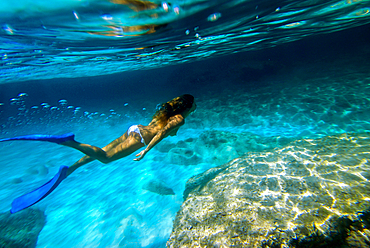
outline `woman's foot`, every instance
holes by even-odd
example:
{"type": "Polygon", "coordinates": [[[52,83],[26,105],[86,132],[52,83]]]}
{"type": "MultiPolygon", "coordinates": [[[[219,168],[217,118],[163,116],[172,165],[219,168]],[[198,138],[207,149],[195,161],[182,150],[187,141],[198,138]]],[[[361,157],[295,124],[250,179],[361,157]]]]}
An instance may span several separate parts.
{"type": "Polygon", "coordinates": [[[72,133],[66,133],[68,134],[58,135],[50,135],[50,136],[49,140],[45,140],[47,141],[55,143],[60,144],[67,142],[74,141],[74,139],[75,135],[72,133]]]}

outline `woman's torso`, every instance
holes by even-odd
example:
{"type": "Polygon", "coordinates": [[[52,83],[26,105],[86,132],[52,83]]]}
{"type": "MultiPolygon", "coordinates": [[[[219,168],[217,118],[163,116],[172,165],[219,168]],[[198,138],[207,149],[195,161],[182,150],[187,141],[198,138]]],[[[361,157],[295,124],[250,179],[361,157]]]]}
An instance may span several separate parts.
{"type": "MultiPolygon", "coordinates": [[[[170,118],[164,123],[160,122],[152,121],[148,126],[138,125],[140,132],[145,141],[146,144],[150,144],[149,143],[155,136],[158,132],[162,130],[171,119],[175,117],[174,116],[170,118]]],[[[179,126],[175,128],[164,137],[164,138],[170,135],[173,136],[175,136],[177,132],[181,125],[179,125],[179,126]]]]}

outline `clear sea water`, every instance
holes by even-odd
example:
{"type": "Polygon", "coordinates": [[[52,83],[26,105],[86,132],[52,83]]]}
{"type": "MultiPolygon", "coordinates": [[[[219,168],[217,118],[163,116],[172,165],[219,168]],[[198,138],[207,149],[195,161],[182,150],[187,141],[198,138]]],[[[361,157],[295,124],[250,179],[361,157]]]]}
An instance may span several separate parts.
{"type": "MultiPolygon", "coordinates": [[[[76,134],[76,140],[102,147],[121,135],[133,124],[148,124],[157,105],[185,93],[194,94],[199,110],[188,118],[176,137],[167,138],[165,145],[173,146],[185,140],[196,139],[206,131],[215,130],[291,139],[314,138],[340,133],[370,131],[370,1],[353,0],[337,1],[242,1],[155,1],[151,2],[125,1],[48,1],[5,0],[0,3],[0,57],[0,138],[36,133],[57,134],[72,132],[76,134]]],[[[171,232],[173,221],[183,201],[182,193],[189,178],[217,165],[207,156],[197,164],[187,165],[176,164],[160,146],[149,153],[143,161],[135,162],[132,155],[107,165],[93,162],[79,169],[70,176],[50,195],[33,207],[45,211],[47,222],[39,235],[37,247],[164,247],[171,232]],[[175,191],[175,195],[159,195],[142,188],[151,180],[160,180],[175,191]]],[[[55,175],[60,165],[70,165],[82,156],[79,152],[62,146],[39,142],[0,142],[0,212],[8,212],[13,199],[43,184],[55,175]]],[[[252,141],[249,151],[254,151],[256,140],[252,141]]],[[[218,160],[228,162],[229,156],[218,160]]]]}

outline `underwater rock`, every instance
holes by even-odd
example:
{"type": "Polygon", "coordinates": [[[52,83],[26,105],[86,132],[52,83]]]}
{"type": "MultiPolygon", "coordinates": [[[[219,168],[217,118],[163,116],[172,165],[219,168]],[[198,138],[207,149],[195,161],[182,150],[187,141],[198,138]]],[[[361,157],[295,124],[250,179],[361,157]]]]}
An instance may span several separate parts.
{"type": "Polygon", "coordinates": [[[250,153],[246,156],[238,158],[224,165],[216,167],[188,180],[184,194],[185,199],[176,217],[171,235],[166,247],[370,247],[370,183],[369,179],[370,165],[370,132],[361,134],[345,134],[325,137],[320,139],[306,139],[294,141],[283,147],[268,151],[250,153]]]}
{"type": "Polygon", "coordinates": [[[217,175],[228,167],[228,164],[225,164],[225,165],[212,168],[201,174],[191,177],[186,183],[185,192],[184,190],[183,197],[185,201],[187,197],[188,197],[189,193],[195,190],[202,190],[202,189],[206,184],[217,176],[217,175]]]}
{"type": "Polygon", "coordinates": [[[18,212],[14,214],[8,213],[4,213],[0,214],[0,247],[28,247],[26,248],[36,247],[38,236],[40,232],[45,224],[46,220],[44,213],[39,210],[31,209],[25,209],[25,210],[18,212]]]}
{"type": "Polygon", "coordinates": [[[158,180],[150,180],[150,181],[143,185],[142,189],[144,189],[157,194],[162,195],[175,195],[174,191],[170,188],[165,185],[166,184],[158,180]]]}
{"type": "Polygon", "coordinates": [[[166,159],[169,163],[183,165],[195,165],[200,163],[203,162],[202,158],[198,155],[196,153],[193,149],[185,148],[172,148],[168,153],[166,157],[166,159]]]}
{"type": "Polygon", "coordinates": [[[270,149],[284,145],[291,141],[291,139],[280,137],[266,137],[260,136],[250,133],[235,133],[223,131],[212,130],[203,132],[198,138],[191,138],[184,141],[180,141],[175,144],[166,142],[162,145],[158,143],[158,150],[167,153],[165,160],[169,163],[183,165],[195,165],[203,162],[221,165],[235,158],[243,155],[248,152],[255,151],[262,151],[268,149],[270,149]]]}

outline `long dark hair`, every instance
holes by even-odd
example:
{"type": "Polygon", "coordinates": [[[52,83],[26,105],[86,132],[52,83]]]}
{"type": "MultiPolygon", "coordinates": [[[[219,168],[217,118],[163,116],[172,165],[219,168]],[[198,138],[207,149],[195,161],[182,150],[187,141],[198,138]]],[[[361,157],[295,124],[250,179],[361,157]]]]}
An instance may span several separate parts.
{"type": "Polygon", "coordinates": [[[194,102],[194,98],[192,95],[188,94],[184,94],[169,101],[165,103],[161,104],[157,107],[158,109],[154,115],[153,117],[153,121],[151,122],[159,122],[163,125],[165,125],[170,117],[180,114],[187,110],[192,108],[194,102]]]}

